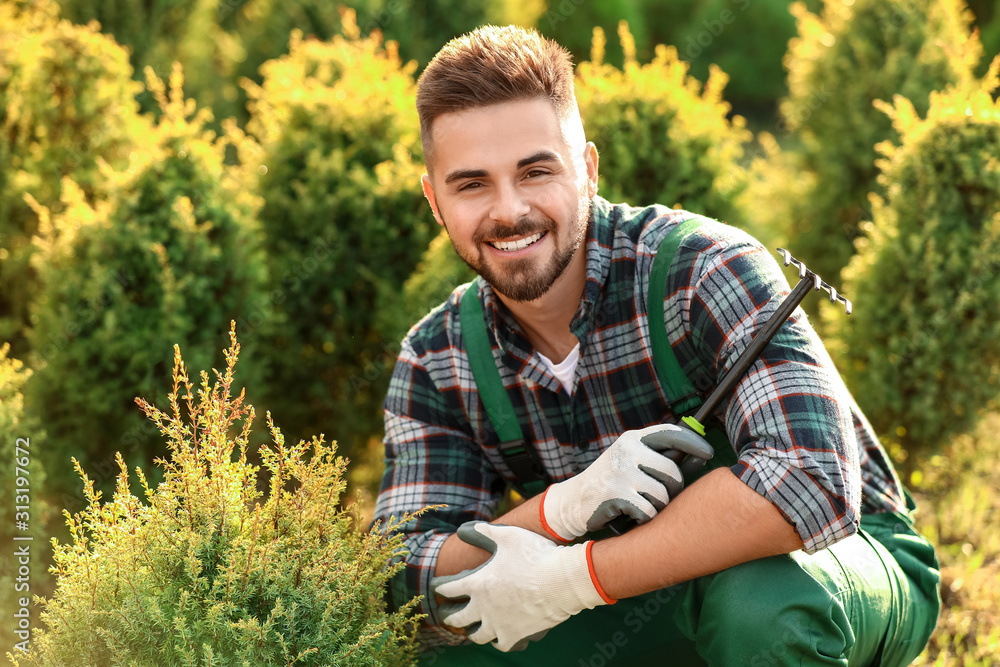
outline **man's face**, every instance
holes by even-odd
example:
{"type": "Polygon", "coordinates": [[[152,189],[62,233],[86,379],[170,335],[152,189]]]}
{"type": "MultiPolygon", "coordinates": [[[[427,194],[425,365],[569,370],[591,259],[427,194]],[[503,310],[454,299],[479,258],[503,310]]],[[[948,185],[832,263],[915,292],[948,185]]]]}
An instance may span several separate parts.
{"type": "Polygon", "coordinates": [[[500,294],[517,301],[532,301],[542,296],[564,271],[585,238],[591,199],[596,192],[597,164],[596,148],[584,141],[578,117],[561,124],[550,101],[537,98],[471,109],[440,115],[432,125],[433,158],[423,181],[424,191],[440,224],[444,225],[459,256],[500,294]]]}

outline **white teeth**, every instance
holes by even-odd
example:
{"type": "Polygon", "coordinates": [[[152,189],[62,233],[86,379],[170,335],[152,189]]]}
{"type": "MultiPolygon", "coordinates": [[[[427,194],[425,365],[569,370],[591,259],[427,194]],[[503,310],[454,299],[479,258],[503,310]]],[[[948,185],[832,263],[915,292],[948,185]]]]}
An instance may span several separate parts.
{"type": "Polygon", "coordinates": [[[511,242],[492,242],[491,245],[503,251],[514,251],[523,249],[540,239],[543,235],[543,233],[539,233],[520,240],[511,242]]]}

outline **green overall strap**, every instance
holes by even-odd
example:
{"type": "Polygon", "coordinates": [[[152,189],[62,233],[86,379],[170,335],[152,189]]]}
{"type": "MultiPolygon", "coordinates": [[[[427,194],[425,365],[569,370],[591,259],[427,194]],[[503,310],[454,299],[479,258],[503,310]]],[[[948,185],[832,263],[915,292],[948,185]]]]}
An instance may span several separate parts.
{"type": "Polygon", "coordinates": [[[548,486],[548,479],[536,450],[526,442],[516,416],[514,408],[495,363],[478,294],[477,282],[473,281],[466,290],[460,303],[460,318],[462,334],[467,354],[478,391],[492,425],[499,439],[498,451],[516,478],[514,487],[523,496],[527,498],[538,494],[548,486]]]}
{"type": "Polygon", "coordinates": [[[713,423],[702,426],[690,415],[703,401],[677,361],[668,337],[664,321],[664,303],[667,279],[671,263],[681,243],[701,225],[701,219],[690,219],[676,226],[661,240],[651,268],[647,302],[647,322],[652,350],[654,369],[667,397],[671,410],[675,416],[705,438],[714,447],[715,455],[704,468],[688,477],[688,483],[710,470],[724,466],[728,467],[736,464],[736,453],[724,429],[720,424],[713,423]]]}
{"type": "Polygon", "coordinates": [[[664,303],[667,278],[672,260],[679,246],[688,235],[700,226],[701,220],[693,218],[674,227],[661,242],[654,257],[648,290],[647,313],[650,341],[656,374],[663,387],[675,415],[679,415],[690,411],[702,403],[696,391],[677,361],[671,347],[664,323],[664,303]]]}

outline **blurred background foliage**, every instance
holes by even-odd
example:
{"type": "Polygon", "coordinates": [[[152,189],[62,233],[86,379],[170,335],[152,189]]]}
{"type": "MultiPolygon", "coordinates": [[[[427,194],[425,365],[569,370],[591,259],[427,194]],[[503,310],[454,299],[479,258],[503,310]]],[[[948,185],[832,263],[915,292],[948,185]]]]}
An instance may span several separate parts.
{"type": "Polygon", "coordinates": [[[437,227],[417,186],[423,167],[415,102],[414,63],[403,64],[391,42],[386,48],[377,36],[361,37],[352,16],[345,15],[343,33],[329,41],[303,40],[299,32],[293,33],[289,55],[264,64],[262,85],[244,79],[250,102],[249,134],[261,145],[260,167],[249,187],[265,200],[258,216],[273,275],[268,300],[276,317],[260,312],[262,338],[271,367],[264,394],[276,419],[295,436],[332,431],[342,444],[355,443],[354,451],[381,429],[382,417],[378,408],[384,395],[386,372],[372,373],[372,366],[390,366],[395,357],[391,347],[401,336],[389,336],[375,325],[380,312],[394,311],[401,304],[400,287],[415,267],[437,227]]]}
{"type": "Polygon", "coordinates": [[[863,223],[864,236],[858,239],[857,252],[842,275],[844,289],[853,296],[857,311],[852,320],[831,316],[828,320],[844,374],[860,403],[866,406],[877,429],[908,452],[931,449],[961,433],[969,432],[1000,393],[1000,251],[1000,110],[993,97],[998,85],[999,57],[983,81],[970,79],[931,94],[928,112],[920,114],[906,97],[896,96],[892,106],[882,101],[879,105],[891,119],[900,139],[879,143],[878,177],[884,194],[871,194],[872,218],[863,223]]]}
{"type": "MultiPolygon", "coordinates": [[[[421,148],[413,100],[416,76],[445,41],[486,22],[531,25],[569,47],[577,63],[577,91],[588,134],[601,151],[600,193],[613,200],[679,206],[747,228],[769,246],[784,244],[857,303],[854,317],[835,316],[812,299],[806,306],[851,387],[925,506],[924,520],[943,550],[947,609],[924,664],[991,664],[1000,660],[1000,643],[994,631],[997,590],[980,582],[1000,580],[1000,520],[995,482],[996,421],[1000,368],[996,347],[1000,317],[1000,124],[992,59],[1000,50],[1000,11],[992,0],[477,0],[357,0],[343,5],[317,0],[0,0],[0,341],[11,345],[0,357],[0,452],[20,436],[44,443],[45,493],[35,511],[50,535],[61,530],[49,506],[78,511],[86,504],[68,460],[76,455],[99,489],[112,489],[119,449],[133,466],[163,455],[162,437],[142,419],[132,397],[162,401],[174,342],[195,367],[221,366],[220,336],[234,320],[244,348],[241,381],[293,439],[323,432],[353,459],[351,481],[364,495],[373,493],[380,473],[381,401],[405,330],[472,276],[437,228],[420,192],[421,148]],[[952,519],[964,511],[978,517],[970,525],[952,519]]],[[[5,554],[0,582],[13,571],[5,554]]]]}
{"type": "MultiPolygon", "coordinates": [[[[109,444],[122,451],[131,467],[149,464],[163,453],[157,433],[135,409],[135,396],[160,393],[171,362],[171,341],[184,341],[188,356],[211,368],[220,330],[242,318],[266,297],[267,268],[256,217],[262,201],[246,185],[243,163],[227,164],[225,149],[242,137],[217,136],[204,127],[212,114],[183,96],[181,70],[177,67],[167,85],[150,71],[147,86],[158,105],[159,116],[121,170],[105,169],[108,195],[92,204],[71,178],[66,179],[58,213],[35,204],[40,221],[33,260],[40,285],[31,307],[32,325],[27,332],[37,379],[26,386],[29,405],[45,406],[42,413],[49,437],[64,452],[86,462],[107,457],[109,444]]],[[[259,385],[264,366],[258,363],[244,378],[251,386],[259,385]]],[[[49,477],[56,486],[74,475],[56,466],[49,477]]],[[[258,353],[257,338],[247,337],[247,353],[258,353]]]]}
{"type": "Polygon", "coordinates": [[[926,112],[929,93],[955,82],[977,65],[982,55],[978,40],[972,39],[969,28],[972,16],[961,0],[857,0],[849,5],[840,0],[825,0],[821,14],[812,14],[800,3],[790,7],[798,22],[798,35],[790,41],[785,63],[788,70],[788,95],[781,101],[778,134],[796,138],[801,148],[789,155],[789,178],[806,171],[810,185],[770,210],[773,217],[767,226],[782,226],[803,256],[814,257],[809,266],[823,275],[837,275],[853,254],[853,240],[860,236],[859,223],[872,218],[867,193],[878,190],[875,144],[897,137],[887,114],[873,112],[873,102],[900,95],[910,100],[919,113],[926,112]]]}
{"type": "Polygon", "coordinates": [[[24,195],[29,194],[34,201],[55,211],[60,210],[63,179],[71,176],[84,198],[92,202],[106,195],[106,185],[98,172],[100,163],[115,167],[125,164],[136,136],[143,133],[145,121],[137,113],[142,86],[133,80],[127,50],[99,31],[98,25],[78,26],[58,19],[58,6],[53,3],[31,4],[0,2],[0,170],[0,339],[11,342],[14,356],[27,353],[24,337],[28,321],[28,305],[38,285],[29,262],[38,219],[24,195]]]}

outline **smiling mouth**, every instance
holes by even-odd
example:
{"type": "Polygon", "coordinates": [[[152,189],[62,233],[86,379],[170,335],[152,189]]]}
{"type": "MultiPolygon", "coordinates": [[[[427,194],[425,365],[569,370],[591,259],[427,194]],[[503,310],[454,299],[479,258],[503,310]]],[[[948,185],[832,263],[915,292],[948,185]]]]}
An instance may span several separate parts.
{"type": "Polygon", "coordinates": [[[541,232],[516,241],[504,241],[488,242],[491,246],[502,251],[511,252],[521,250],[540,240],[548,232],[541,232]]]}

